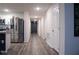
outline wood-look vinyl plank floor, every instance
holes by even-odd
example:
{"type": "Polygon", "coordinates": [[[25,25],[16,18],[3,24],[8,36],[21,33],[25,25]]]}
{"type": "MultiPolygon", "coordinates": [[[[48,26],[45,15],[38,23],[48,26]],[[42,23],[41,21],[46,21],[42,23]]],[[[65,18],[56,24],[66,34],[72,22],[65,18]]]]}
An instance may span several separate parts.
{"type": "Polygon", "coordinates": [[[36,34],[32,34],[34,35],[31,35],[31,37],[28,43],[13,43],[8,51],[8,53],[6,54],[11,55],[57,55],[57,53],[47,45],[45,41],[37,35],[36,34]]]}

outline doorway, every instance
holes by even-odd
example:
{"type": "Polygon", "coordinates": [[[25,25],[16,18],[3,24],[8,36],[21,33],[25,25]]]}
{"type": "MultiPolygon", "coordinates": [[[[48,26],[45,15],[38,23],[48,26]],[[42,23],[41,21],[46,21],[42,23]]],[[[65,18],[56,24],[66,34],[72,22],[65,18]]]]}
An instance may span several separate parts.
{"type": "Polygon", "coordinates": [[[31,34],[37,34],[37,21],[31,21],[31,34]]]}

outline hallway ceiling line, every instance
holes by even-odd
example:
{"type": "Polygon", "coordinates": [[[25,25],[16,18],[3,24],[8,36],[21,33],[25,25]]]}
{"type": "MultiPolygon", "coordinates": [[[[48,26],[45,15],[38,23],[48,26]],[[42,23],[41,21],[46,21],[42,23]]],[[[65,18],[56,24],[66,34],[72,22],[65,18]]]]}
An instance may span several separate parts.
{"type": "Polygon", "coordinates": [[[4,3],[2,4],[1,2],[0,7],[0,14],[1,12],[4,13],[4,11],[2,11],[6,8],[10,10],[10,12],[14,12],[17,13],[15,12],[22,13],[25,11],[28,11],[31,17],[32,16],[43,16],[47,10],[52,4],[50,3],[4,3]],[[40,7],[42,9],[38,11],[35,10],[36,7],[40,7]]]}

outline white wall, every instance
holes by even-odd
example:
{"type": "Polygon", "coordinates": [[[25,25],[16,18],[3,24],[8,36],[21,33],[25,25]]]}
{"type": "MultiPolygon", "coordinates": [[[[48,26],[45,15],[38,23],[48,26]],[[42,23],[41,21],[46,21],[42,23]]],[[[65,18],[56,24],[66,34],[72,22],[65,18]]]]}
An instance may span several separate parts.
{"type": "Polygon", "coordinates": [[[38,29],[38,35],[41,36],[41,26],[40,22],[42,21],[38,20],[38,26],[37,31],[38,29]]]}
{"type": "Polygon", "coordinates": [[[41,20],[41,36],[44,40],[45,38],[45,19],[43,17],[41,20]]]}
{"type": "Polygon", "coordinates": [[[46,13],[45,18],[45,35],[46,41],[47,43],[50,47],[56,49],[59,53],[59,5],[57,4],[53,4],[48,10],[46,13]]]}
{"type": "Polygon", "coordinates": [[[24,12],[24,42],[28,42],[29,41],[31,32],[29,31],[31,31],[30,27],[31,29],[30,21],[30,17],[28,12],[24,12]]]}
{"type": "Polygon", "coordinates": [[[44,17],[41,18],[38,22],[38,35],[42,37],[44,39],[46,39],[47,44],[52,48],[53,48],[57,51],[59,52],[59,4],[54,4],[51,6],[50,7],[47,11],[44,17]]]}
{"type": "Polygon", "coordinates": [[[59,54],[65,54],[65,15],[64,4],[59,4],[59,54]]]}
{"type": "Polygon", "coordinates": [[[38,19],[38,34],[41,38],[45,39],[45,20],[43,16],[39,21],[38,19]]]}

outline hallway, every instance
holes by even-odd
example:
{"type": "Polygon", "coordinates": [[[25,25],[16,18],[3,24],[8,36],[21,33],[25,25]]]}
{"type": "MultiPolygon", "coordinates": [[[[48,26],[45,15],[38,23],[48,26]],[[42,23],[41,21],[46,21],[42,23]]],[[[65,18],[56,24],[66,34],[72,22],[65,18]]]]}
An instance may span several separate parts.
{"type": "Polygon", "coordinates": [[[12,42],[12,44],[10,48],[11,49],[9,49],[7,54],[10,55],[18,55],[16,54],[21,55],[57,55],[59,53],[57,53],[47,45],[45,41],[41,38],[35,34],[32,34],[29,42],[27,43],[17,43],[13,44],[12,42]]]}

